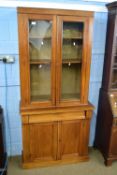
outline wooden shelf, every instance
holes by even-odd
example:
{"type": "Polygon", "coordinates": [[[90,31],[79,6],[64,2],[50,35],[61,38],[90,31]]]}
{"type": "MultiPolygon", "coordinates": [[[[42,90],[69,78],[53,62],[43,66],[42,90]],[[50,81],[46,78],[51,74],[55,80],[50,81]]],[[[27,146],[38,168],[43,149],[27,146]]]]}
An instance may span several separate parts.
{"type": "Polygon", "coordinates": [[[66,93],[61,95],[62,100],[66,99],[70,100],[68,99],[74,99],[75,100],[80,99],[80,94],[72,93],[68,93],[70,94],[66,93]]]}
{"type": "Polygon", "coordinates": [[[74,39],[77,40],[83,40],[83,37],[63,37],[63,39],[74,40],[74,39]]]}
{"type": "MultiPolygon", "coordinates": [[[[51,39],[53,37],[50,36],[45,37],[47,36],[44,37],[40,36],[41,37],[37,36],[32,36],[34,37],[29,37],[29,39],[51,39]]],[[[73,39],[78,40],[83,40],[83,38],[81,37],[63,37],[63,39],[64,39],[68,40],[66,39],[71,40],[75,40],[73,39]]]]}
{"type": "Polygon", "coordinates": [[[32,102],[37,101],[49,101],[51,97],[50,95],[37,95],[35,96],[31,96],[31,101],[34,101],[32,102]]]}
{"type": "Polygon", "coordinates": [[[40,59],[38,60],[30,60],[30,64],[50,64],[51,62],[51,60],[47,59],[40,59]]]}
{"type": "Polygon", "coordinates": [[[63,59],[62,62],[64,64],[69,64],[69,63],[73,64],[77,63],[81,63],[83,61],[80,59],[63,59]]]}
{"type": "Polygon", "coordinates": [[[29,39],[51,39],[53,37],[50,36],[46,36],[48,37],[44,36],[46,37],[38,36],[32,36],[34,37],[29,37],[29,39]]]}

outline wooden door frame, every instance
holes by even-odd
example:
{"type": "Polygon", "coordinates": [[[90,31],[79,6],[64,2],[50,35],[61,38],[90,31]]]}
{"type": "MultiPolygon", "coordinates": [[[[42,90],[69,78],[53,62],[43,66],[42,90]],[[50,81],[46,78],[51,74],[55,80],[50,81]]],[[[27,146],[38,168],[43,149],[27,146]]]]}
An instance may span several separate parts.
{"type": "Polygon", "coordinates": [[[56,16],[52,15],[48,15],[30,14],[19,14],[19,32],[20,46],[19,48],[21,57],[20,62],[21,69],[20,69],[21,87],[22,105],[29,106],[33,106],[31,107],[37,106],[40,108],[44,107],[48,107],[55,106],[55,71],[56,53],[56,16]],[[31,102],[30,95],[30,68],[29,49],[28,26],[28,21],[31,20],[51,20],[52,22],[52,47],[51,51],[52,55],[51,66],[51,101],[39,102],[31,102]],[[25,31],[25,32],[21,30],[21,26],[25,31]],[[26,68],[24,68],[24,61],[25,63],[26,68]],[[25,46],[25,50],[24,47],[24,45],[25,46]],[[22,44],[23,41],[23,46],[22,44]],[[22,20],[23,18],[23,22],[22,20]],[[26,92],[27,90],[27,94],[26,92]],[[23,36],[25,37],[22,37],[23,36]],[[25,42],[25,45],[24,44],[25,42]]]}
{"type": "Polygon", "coordinates": [[[91,51],[91,42],[92,42],[91,38],[92,30],[91,31],[92,23],[92,19],[87,18],[87,17],[69,16],[58,16],[57,21],[57,27],[58,31],[57,36],[57,49],[58,47],[57,53],[57,57],[56,70],[57,68],[56,75],[56,105],[61,107],[64,106],[76,106],[80,104],[83,104],[88,103],[88,92],[90,69],[91,51]],[[68,100],[70,101],[64,100],[60,101],[61,89],[61,82],[62,58],[62,25],[63,21],[76,22],[83,22],[84,24],[83,45],[83,53],[81,75],[81,99],[79,100],[68,100]]]}

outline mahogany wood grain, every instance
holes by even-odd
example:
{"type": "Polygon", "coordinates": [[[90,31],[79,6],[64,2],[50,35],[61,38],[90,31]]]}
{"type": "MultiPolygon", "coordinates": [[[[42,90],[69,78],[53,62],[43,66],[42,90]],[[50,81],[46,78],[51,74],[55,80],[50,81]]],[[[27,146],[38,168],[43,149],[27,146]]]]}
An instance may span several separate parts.
{"type": "Polygon", "coordinates": [[[0,107],[0,168],[2,168],[3,164],[3,159],[5,151],[4,146],[4,142],[3,137],[4,139],[3,134],[4,134],[3,131],[3,112],[1,108],[1,105],[0,107]]]}
{"type": "Polygon", "coordinates": [[[112,68],[113,56],[112,52],[113,50],[113,45],[114,47],[113,43],[115,30],[115,15],[109,15],[108,18],[108,24],[106,24],[110,27],[107,27],[107,31],[106,44],[105,56],[104,61],[104,65],[103,74],[102,83],[103,89],[106,89],[104,90],[109,91],[109,87],[110,89],[112,74],[111,76],[112,72],[112,68]]]}
{"type": "Polygon", "coordinates": [[[116,156],[117,158],[117,126],[116,126],[112,128],[111,138],[110,142],[110,146],[109,153],[110,155],[115,157],[116,156]]]}
{"type": "MultiPolygon", "coordinates": [[[[104,65],[103,74],[102,85],[100,91],[98,106],[97,124],[96,128],[96,132],[94,146],[99,149],[102,153],[104,157],[104,162],[106,166],[110,166],[112,163],[112,161],[117,160],[117,122],[116,124],[117,119],[116,114],[116,109],[113,113],[113,110],[115,103],[112,104],[110,98],[111,94],[113,94],[115,98],[117,95],[117,87],[113,88],[112,86],[113,76],[113,68],[116,64],[115,60],[117,45],[117,2],[115,2],[107,5],[108,9],[109,9],[108,18],[107,30],[106,43],[105,54],[104,65]]],[[[116,82],[116,77],[115,80],[116,82]]]]}

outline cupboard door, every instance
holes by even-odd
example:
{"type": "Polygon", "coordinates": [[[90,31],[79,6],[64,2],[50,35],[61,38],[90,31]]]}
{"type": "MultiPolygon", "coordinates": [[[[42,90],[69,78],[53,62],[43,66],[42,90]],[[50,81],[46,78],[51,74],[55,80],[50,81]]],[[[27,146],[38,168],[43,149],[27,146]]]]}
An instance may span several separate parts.
{"type": "Polygon", "coordinates": [[[22,44],[20,50],[21,51],[23,50],[24,56],[22,56],[22,60],[21,63],[23,68],[24,60],[26,60],[27,67],[22,70],[22,78],[23,80],[26,75],[27,77],[25,78],[27,83],[24,87],[22,83],[22,91],[30,91],[26,94],[27,96],[27,103],[33,105],[37,105],[40,107],[53,106],[55,103],[55,62],[56,32],[56,19],[54,16],[50,15],[34,15],[29,14],[24,16],[25,23],[24,28],[26,28],[25,37],[24,39],[20,37],[22,44]],[[26,42],[25,43],[22,41],[26,40],[26,42]],[[28,49],[24,49],[25,47],[28,49]]]}
{"type": "Polygon", "coordinates": [[[88,24],[86,18],[70,17],[64,16],[60,16],[62,17],[58,17],[58,45],[58,54],[57,52],[58,58],[58,70],[59,74],[57,74],[57,86],[55,87],[58,87],[57,98],[58,105],[77,105],[81,102],[83,102],[85,96],[87,96],[88,91],[85,90],[88,89],[88,84],[87,86],[86,82],[89,76],[87,73],[87,79],[86,76],[86,69],[88,72],[89,68],[89,63],[87,66],[86,63],[88,59],[88,61],[90,60],[88,54],[86,55],[87,50],[88,34],[87,36],[88,24]]]}
{"type": "Polygon", "coordinates": [[[81,124],[80,120],[74,120],[72,121],[63,121],[60,123],[59,124],[59,143],[58,148],[59,146],[58,155],[58,159],[62,159],[71,158],[73,157],[74,158],[79,156],[79,152],[80,136],[81,128],[81,124]]]}
{"type": "Polygon", "coordinates": [[[56,160],[57,144],[57,126],[56,122],[50,122],[48,123],[44,122],[46,123],[30,124],[30,152],[31,160],[35,160],[37,159],[41,161],[54,160],[56,160]]]}

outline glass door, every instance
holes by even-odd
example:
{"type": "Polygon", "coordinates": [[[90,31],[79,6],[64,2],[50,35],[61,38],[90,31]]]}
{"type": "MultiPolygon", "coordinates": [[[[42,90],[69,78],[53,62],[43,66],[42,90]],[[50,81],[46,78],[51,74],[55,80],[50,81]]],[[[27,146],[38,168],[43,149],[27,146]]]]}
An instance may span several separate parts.
{"type": "MultiPolygon", "coordinates": [[[[67,17],[60,17],[59,20],[59,25],[61,28],[61,40],[59,39],[60,46],[59,46],[61,51],[58,54],[61,59],[59,65],[60,63],[60,75],[59,80],[60,78],[60,82],[59,101],[61,103],[68,104],[79,103],[81,100],[83,94],[82,93],[83,79],[85,75],[86,74],[83,75],[83,63],[85,58],[84,57],[84,39],[84,26],[85,28],[84,21],[83,21],[77,18],[67,17]]],[[[59,33],[60,35],[60,30],[59,33]]]]}
{"type": "Polygon", "coordinates": [[[31,103],[37,102],[45,105],[45,103],[49,103],[48,104],[52,102],[54,105],[54,88],[55,81],[54,78],[54,66],[55,68],[54,61],[54,56],[52,48],[53,48],[53,43],[56,41],[53,41],[54,35],[53,31],[54,29],[53,25],[54,25],[53,19],[47,19],[50,17],[40,19],[34,17],[34,19],[30,19],[29,22],[29,50],[30,70],[30,99],[31,103]]]}
{"type": "MultiPolygon", "coordinates": [[[[115,25],[114,32],[113,40],[112,53],[111,58],[112,56],[111,61],[112,59],[111,64],[112,64],[111,67],[110,82],[110,87],[112,90],[116,90],[117,88],[117,25],[115,25]]],[[[116,21],[115,24],[117,23],[117,16],[115,20],[116,21]]]]}
{"type": "Polygon", "coordinates": [[[113,58],[112,72],[111,83],[111,88],[113,89],[117,89],[117,35],[115,38],[113,52],[114,52],[112,56],[113,58]]]}
{"type": "Polygon", "coordinates": [[[83,37],[83,23],[81,22],[63,22],[62,42],[62,75],[61,80],[62,78],[61,87],[61,98],[62,100],[67,99],[65,100],[73,99],[71,100],[80,99],[81,83],[81,74],[82,56],[83,37]]]}

